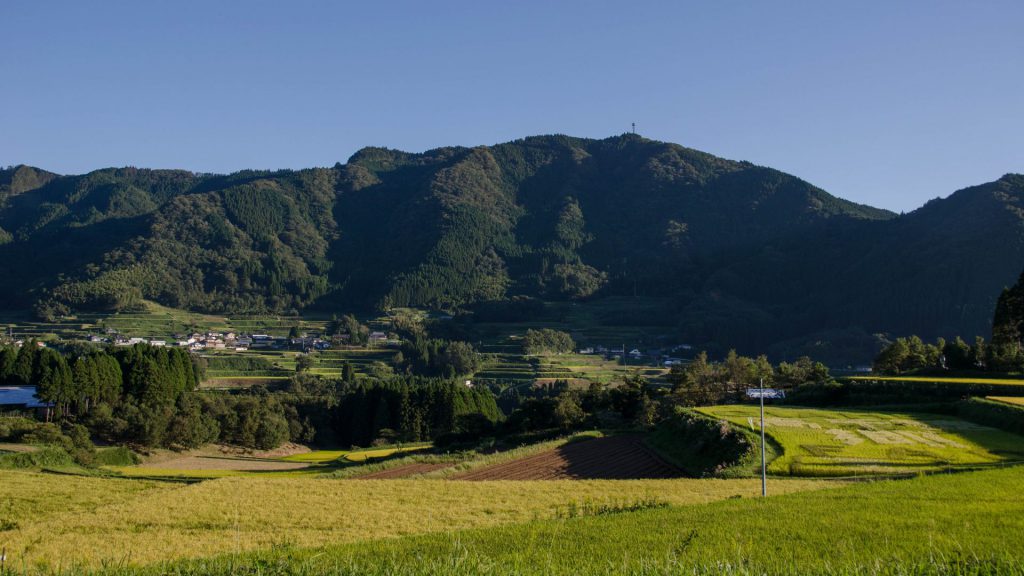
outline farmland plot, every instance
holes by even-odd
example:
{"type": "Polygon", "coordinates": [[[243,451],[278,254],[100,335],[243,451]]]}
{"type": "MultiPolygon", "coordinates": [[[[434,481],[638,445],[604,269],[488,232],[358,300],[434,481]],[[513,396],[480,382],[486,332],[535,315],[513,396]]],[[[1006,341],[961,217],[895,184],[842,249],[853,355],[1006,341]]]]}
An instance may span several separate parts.
{"type": "Polygon", "coordinates": [[[453,478],[464,480],[542,480],[565,479],[619,479],[670,478],[683,476],[682,472],[664,461],[644,445],[640,437],[635,435],[625,435],[592,439],[571,443],[527,457],[471,471],[453,478]]]}
{"type": "MultiPolygon", "coordinates": [[[[776,474],[810,476],[839,476],[869,474],[899,474],[957,468],[983,467],[1024,460],[1024,438],[1005,432],[948,416],[853,410],[824,410],[773,406],[766,408],[766,433],[782,447],[784,454],[770,464],[769,471],[776,474]]],[[[698,409],[704,413],[759,431],[758,408],[753,406],[717,406],[698,409]]]]}

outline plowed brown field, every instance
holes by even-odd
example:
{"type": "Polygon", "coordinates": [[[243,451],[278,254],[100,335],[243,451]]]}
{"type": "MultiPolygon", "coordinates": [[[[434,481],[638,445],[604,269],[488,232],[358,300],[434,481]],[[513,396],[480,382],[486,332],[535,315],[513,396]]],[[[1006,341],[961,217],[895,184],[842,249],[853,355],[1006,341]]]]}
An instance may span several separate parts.
{"type": "Polygon", "coordinates": [[[454,477],[459,480],[545,480],[568,479],[642,479],[683,477],[683,473],[663,460],[646,446],[639,435],[621,435],[571,443],[536,455],[468,472],[454,477]]]}
{"type": "Polygon", "coordinates": [[[372,473],[354,477],[353,479],[394,479],[405,478],[416,475],[430,472],[451,466],[451,464],[445,463],[413,463],[372,473]]]}

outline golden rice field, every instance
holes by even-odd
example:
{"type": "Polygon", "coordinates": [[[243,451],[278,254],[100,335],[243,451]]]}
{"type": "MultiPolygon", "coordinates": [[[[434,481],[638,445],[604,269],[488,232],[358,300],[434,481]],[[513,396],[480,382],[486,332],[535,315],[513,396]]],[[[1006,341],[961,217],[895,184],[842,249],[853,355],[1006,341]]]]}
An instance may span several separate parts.
{"type": "MultiPolygon", "coordinates": [[[[1024,437],[943,415],[896,413],[861,410],[827,410],[770,406],[765,409],[767,434],[781,446],[783,454],[769,464],[769,471],[774,474],[806,476],[840,476],[870,474],[895,474],[997,465],[1002,463],[1024,461],[1024,437]]],[[[699,408],[701,412],[756,431],[760,426],[758,408],[750,404],[699,408]]]]}
{"type": "Polygon", "coordinates": [[[1020,406],[1024,406],[1024,397],[1014,397],[994,396],[990,396],[986,398],[989,400],[1020,406]]]}
{"type": "Polygon", "coordinates": [[[845,378],[850,380],[871,381],[923,382],[966,384],[993,385],[1015,385],[1024,386],[1024,379],[1002,378],[986,378],[952,377],[912,376],[850,376],[845,378]]]}
{"type": "MultiPolygon", "coordinates": [[[[309,478],[229,477],[188,485],[121,479],[79,478],[20,471],[0,471],[0,486],[17,486],[16,490],[4,490],[2,511],[13,510],[14,529],[0,531],[0,546],[7,549],[9,567],[97,565],[107,562],[140,564],[163,560],[256,550],[284,544],[306,547],[507,524],[554,517],[572,503],[614,503],[626,501],[653,500],[675,505],[699,504],[736,497],[752,497],[759,493],[758,479],[721,480],[705,479],[610,481],[505,481],[478,483],[443,480],[398,480],[356,481],[309,478]]],[[[773,481],[773,494],[830,488],[839,484],[823,480],[788,479],[773,481]]]]}
{"type": "Polygon", "coordinates": [[[37,473],[33,472],[5,470],[0,472],[0,526],[7,526],[8,530],[0,530],[0,549],[11,535],[11,530],[17,530],[29,524],[80,513],[86,513],[143,495],[176,490],[176,486],[162,482],[37,473]]]}

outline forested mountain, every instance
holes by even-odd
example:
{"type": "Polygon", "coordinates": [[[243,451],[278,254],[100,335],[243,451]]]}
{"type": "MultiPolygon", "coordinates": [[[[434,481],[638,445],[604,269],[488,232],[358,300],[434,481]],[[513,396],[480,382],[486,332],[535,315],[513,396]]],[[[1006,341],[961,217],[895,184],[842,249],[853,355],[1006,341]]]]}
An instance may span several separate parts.
{"type": "Polygon", "coordinates": [[[550,300],[598,300],[610,296],[659,296],[667,303],[659,321],[677,326],[680,338],[749,349],[782,342],[797,348],[826,339],[862,338],[876,332],[929,335],[989,333],[992,308],[1002,288],[1013,282],[1024,261],[1024,175],[1008,175],[900,215],[838,199],[804,181],[778,171],[632,135],[599,140],[544,135],[489,147],[436,149],[420,154],[368,147],[334,168],[210,175],[168,170],[106,169],[79,176],[60,176],[23,166],[0,172],[0,300],[12,308],[33,306],[43,316],[80,309],[123,310],[145,298],[176,307],[227,313],[318,309],[342,311],[406,305],[453,309],[525,295],[550,300]]]}

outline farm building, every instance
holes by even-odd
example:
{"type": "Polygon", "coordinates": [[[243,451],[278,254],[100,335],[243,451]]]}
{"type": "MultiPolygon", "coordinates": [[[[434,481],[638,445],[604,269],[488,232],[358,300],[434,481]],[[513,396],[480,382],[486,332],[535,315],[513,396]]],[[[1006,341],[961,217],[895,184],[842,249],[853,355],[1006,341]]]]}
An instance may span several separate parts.
{"type": "Polygon", "coordinates": [[[0,412],[33,412],[42,415],[52,405],[42,401],[35,396],[36,390],[35,386],[0,386],[0,412]]]}

